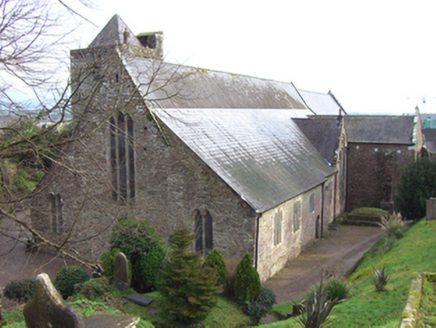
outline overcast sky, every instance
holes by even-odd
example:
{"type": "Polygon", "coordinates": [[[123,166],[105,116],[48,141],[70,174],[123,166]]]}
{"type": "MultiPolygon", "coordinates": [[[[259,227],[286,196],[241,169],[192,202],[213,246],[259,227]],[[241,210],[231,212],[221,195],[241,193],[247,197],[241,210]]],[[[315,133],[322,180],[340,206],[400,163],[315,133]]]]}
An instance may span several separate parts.
{"type": "Polygon", "coordinates": [[[135,34],[153,31],[163,31],[165,60],[170,62],[282,81],[292,82],[300,89],[327,93],[330,89],[348,112],[388,113],[397,114],[412,112],[417,104],[422,112],[436,112],[436,1],[369,0],[363,1],[338,1],[324,0],[316,1],[272,0],[268,1],[222,0],[218,1],[174,0],[141,1],[137,0],[97,0],[98,8],[87,14],[97,26],[83,24],[78,45],[86,47],[115,13],[119,15],[135,34]]]}

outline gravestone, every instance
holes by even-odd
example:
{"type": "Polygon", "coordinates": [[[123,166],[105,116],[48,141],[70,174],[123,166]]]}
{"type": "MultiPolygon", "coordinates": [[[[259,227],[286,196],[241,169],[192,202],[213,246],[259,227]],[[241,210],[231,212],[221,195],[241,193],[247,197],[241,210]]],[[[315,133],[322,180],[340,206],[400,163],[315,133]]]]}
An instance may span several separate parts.
{"type": "Polygon", "coordinates": [[[25,307],[23,311],[27,328],[54,327],[73,328],[80,327],[84,327],[83,317],[79,312],[68,304],[61,296],[51,282],[49,276],[44,273],[37,275],[36,282],[35,293],[33,298],[25,307]]]}
{"type": "Polygon", "coordinates": [[[429,220],[436,220],[436,198],[431,198],[427,200],[426,207],[426,219],[429,220]]]}
{"type": "Polygon", "coordinates": [[[118,290],[123,291],[127,290],[130,286],[129,274],[128,261],[124,253],[119,253],[115,255],[114,268],[114,274],[113,283],[112,283],[118,290]]]}
{"type": "Polygon", "coordinates": [[[74,328],[134,328],[140,320],[138,317],[133,317],[123,314],[97,313],[84,319],[80,313],[63,299],[51,282],[47,274],[43,273],[36,277],[36,284],[35,293],[31,301],[25,307],[23,311],[27,328],[47,328],[51,327],[74,328]]]}

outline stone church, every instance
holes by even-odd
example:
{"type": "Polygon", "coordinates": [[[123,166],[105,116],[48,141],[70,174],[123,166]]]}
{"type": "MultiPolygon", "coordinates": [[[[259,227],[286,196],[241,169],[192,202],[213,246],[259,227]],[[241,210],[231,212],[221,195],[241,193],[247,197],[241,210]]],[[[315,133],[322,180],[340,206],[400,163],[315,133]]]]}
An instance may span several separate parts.
{"type": "Polygon", "coordinates": [[[345,112],[332,95],[298,91],[293,84],[167,63],[163,61],[163,34],[159,32],[134,35],[119,16],[114,16],[87,49],[71,50],[71,65],[73,132],[78,139],[64,148],[33,195],[31,217],[33,227],[48,237],[92,260],[96,260],[107,246],[112,226],[117,220],[127,217],[149,222],[164,239],[182,224],[190,228],[195,236],[192,249],[203,254],[216,247],[226,258],[238,259],[248,251],[262,280],[266,280],[284,266],[287,260],[298,255],[307,244],[320,237],[336,216],[344,211],[346,202],[347,140],[343,116],[345,112]]]}

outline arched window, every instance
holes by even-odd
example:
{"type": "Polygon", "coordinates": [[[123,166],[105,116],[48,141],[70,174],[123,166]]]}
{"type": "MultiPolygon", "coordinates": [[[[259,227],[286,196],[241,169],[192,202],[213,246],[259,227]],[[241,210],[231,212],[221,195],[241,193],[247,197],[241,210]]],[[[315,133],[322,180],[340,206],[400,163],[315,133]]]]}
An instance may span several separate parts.
{"type": "Polygon", "coordinates": [[[195,210],[194,214],[195,226],[195,250],[205,255],[210,252],[213,248],[213,225],[212,218],[209,211],[204,211],[203,215],[199,210],[195,210]]]}
{"type": "Polygon", "coordinates": [[[312,193],[309,198],[309,213],[311,213],[315,211],[315,195],[316,194],[312,193]]]}
{"type": "Polygon", "coordinates": [[[279,210],[275,213],[274,218],[274,247],[282,242],[282,231],[283,211],[281,210],[279,210]]]}
{"type": "Polygon", "coordinates": [[[135,197],[135,182],[134,149],[133,141],[134,139],[134,134],[133,121],[131,117],[120,112],[116,117],[111,117],[109,122],[110,124],[110,163],[111,171],[112,193],[113,198],[117,200],[132,199],[135,197]]]}
{"type": "Polygon", "coordinates": [[[294,211],[293,222],[294,232],[298,231],[300,229],[301,219],[301,204],[300,200],[296,200],[294,204],[294,211]]]}
{"type": "Polygon", "coordinates": [[[63,216],[62,209],[63,205],[61,196],[58,194],[50,193],[51,212],[52,218],[52,231],[56,233],[62,233],[63,231],[63,216]]]}

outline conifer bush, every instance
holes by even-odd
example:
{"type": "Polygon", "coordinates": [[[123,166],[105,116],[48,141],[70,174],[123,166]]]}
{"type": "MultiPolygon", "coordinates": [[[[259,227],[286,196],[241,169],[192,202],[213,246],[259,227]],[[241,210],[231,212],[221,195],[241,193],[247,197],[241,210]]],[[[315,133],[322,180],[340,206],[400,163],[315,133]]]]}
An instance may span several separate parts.
{"type": "Polygon", "coordinates": [[[260,293],[261,289],[261,284],[258,272],[255,269],[252,265],[251,257],[248,252],[242,257],[236,269],[236,274],[234,284],[235,297],[238,302],[244,303],[248,303],[255,299],[260,293]]]}
{"type": "Polygon", "coordinates": [[[422,218],[426,215],[426,200],[432,197],[436,197],[436,162],[432,162],[427,158],[421,158],[416,161],[411,163],[401,171],[400,179],[397,185],[398,196],[395,199],[395,205],[397,210],[408,220],[418,220],[422,218]]]}
{"type": "Polygon", "coordinates": [[[219,276],[218,282],[218,285],[224,285],[226,278],[227,274],[227,270],[225,262],[223,257],[222,254],[215,249],[212,250],[212,251],[208,253],[205,260],[203,264],[203,267],[208,267],[212,268],[216,270],[219,276]]]}
{"type": "Polygon", "coordinates": [[[168,259],[164,263],[161,268],[158,277],[158,289],[163,297],[163,301],[161,305],[161,310],[164,317],[168,318],[172,325],[180,326],[193,324],[204,320],[209,312],[213,309],[217,301],[216,296],[217,288],[216,284],[218,277],[216,270],[209,267],[202,268],[201,259],[199,253],[188,252],[188,248],[192,243],[193,238],[188,229],[184,228],[175,232],[169,239],[170,251],[168,259]]]}

